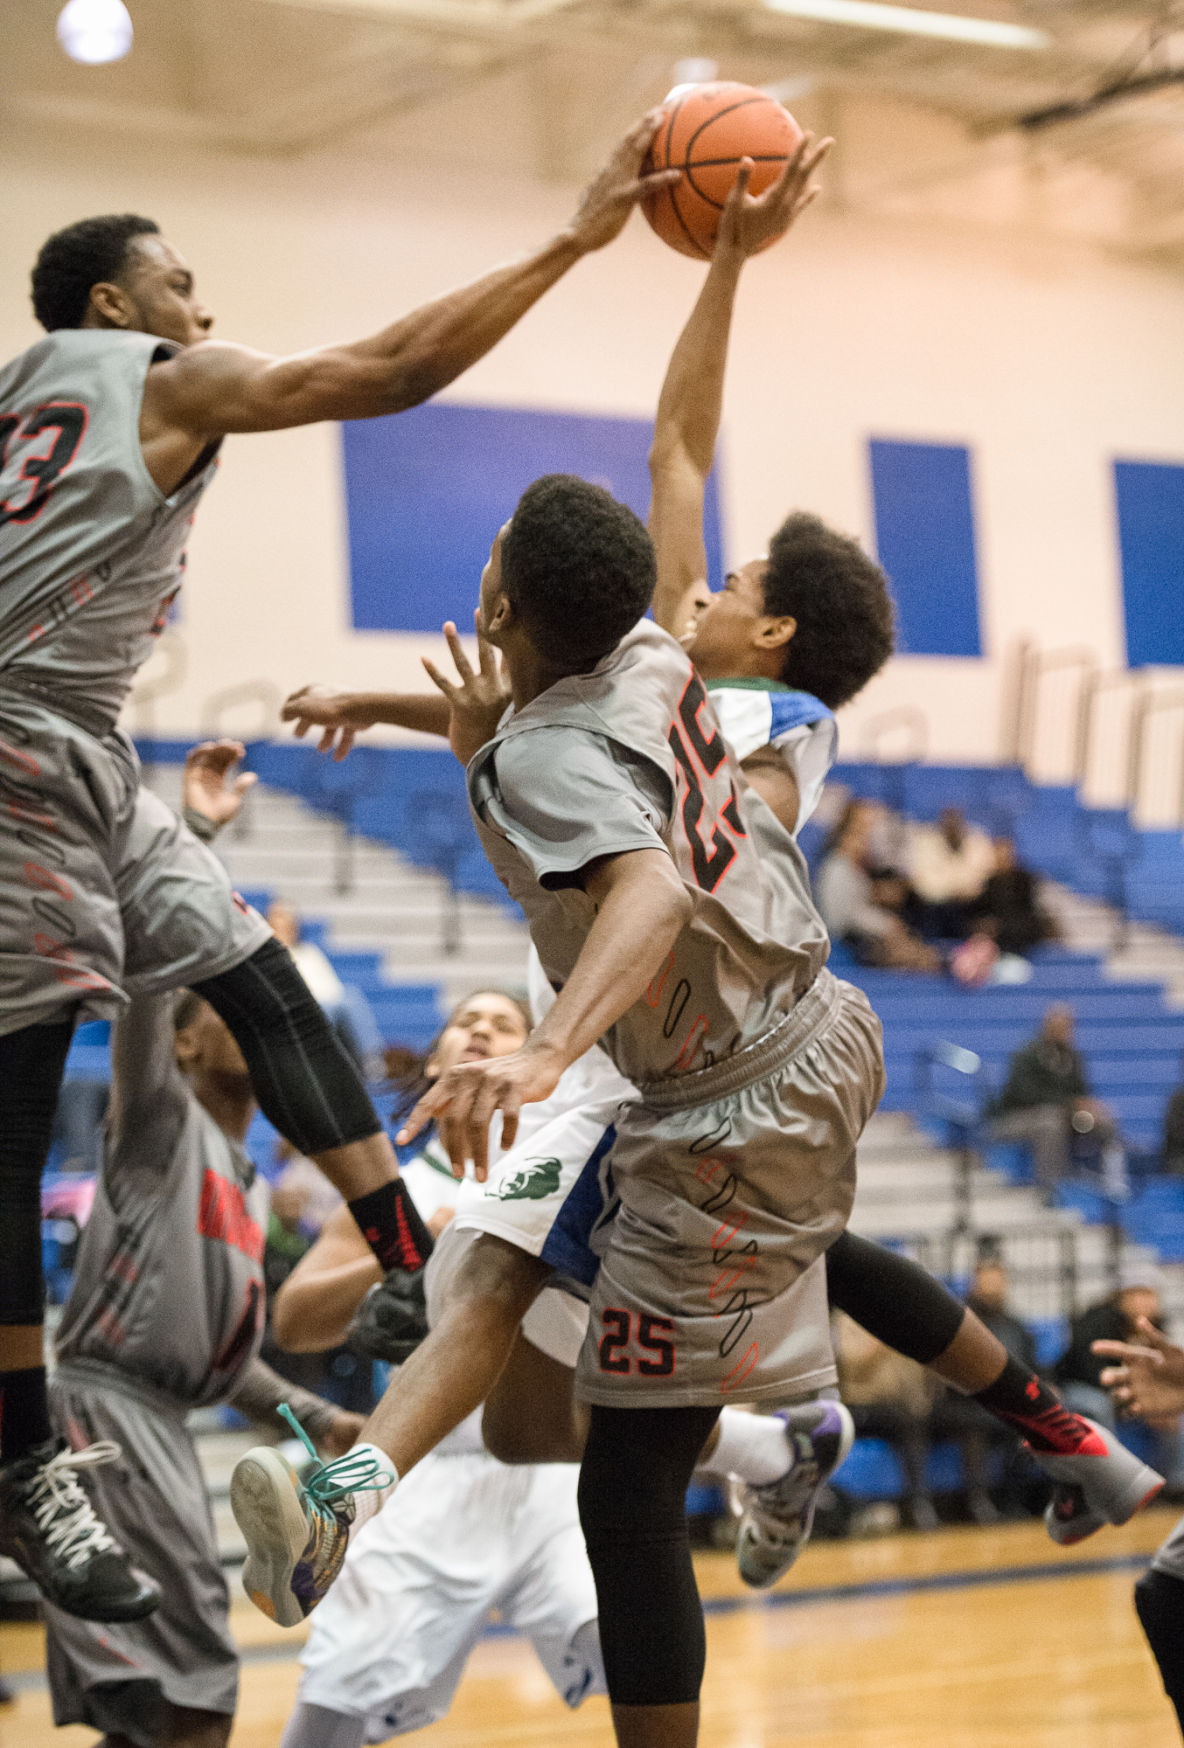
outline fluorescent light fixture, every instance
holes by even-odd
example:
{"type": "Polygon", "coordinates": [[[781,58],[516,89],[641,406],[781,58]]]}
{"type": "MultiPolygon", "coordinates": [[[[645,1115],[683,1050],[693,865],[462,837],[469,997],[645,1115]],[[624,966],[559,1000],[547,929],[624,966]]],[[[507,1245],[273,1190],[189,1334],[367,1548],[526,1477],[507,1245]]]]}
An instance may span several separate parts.
{"type": "Polygon", "coordinates": [[[126,6],[119,0],[69,0],[59,15],[56,28],[57,39],[64,52],[73,60],[90,66],[121,60],[130,52],[133,40],[133,24],[126,6]]]}
{"type": "Polygon", "coordinates": [[[1048,47],[1051,38],[1043,31],[998,21],[882,3],[878,0],[763,0],[767,9],[781,14],[860,28],[902,33],[1003,48],[1035,50],[1048,47]]]}

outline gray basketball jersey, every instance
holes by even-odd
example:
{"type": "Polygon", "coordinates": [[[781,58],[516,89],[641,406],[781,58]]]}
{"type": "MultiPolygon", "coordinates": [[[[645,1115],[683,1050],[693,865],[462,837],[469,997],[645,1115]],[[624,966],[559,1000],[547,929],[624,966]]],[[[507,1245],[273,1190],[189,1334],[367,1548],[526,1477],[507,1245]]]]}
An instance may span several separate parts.
{"type": "Polygon", "coordinates": [[[588,675],[566,677],[509,719],[468,766],[469,797],[486,854],[511,896],[523,907],[547,978],[557,987],[568,977],[594,919],[594,907],[573,878],[595,858],[633,850],[663,848],[671,855],[693,904],[693,913],[644,996],[602,1040],[619,1071],[638,1085],[703,1068],[765,1035],[813,983],[828,954],[827,933],[810,899],[807,867],[793,840],[748,786],[719,728],[703,686],[676,640],[644,621],[588,675]]]}
{"type": "Polygon", "coordinates": [[[244,1151],[229,1139],[196,1100],[173,1060],[172,996],[139,997],[116,1027],[114,1093],[116,1111],[91,1214],[82,1234],[74,1283],[56,1340],[61,1361],[92,1360],[119,1367],[179,1401],[196,1406],[222,1400],[259,1349],[264,1323],[263,1255],[267,1214],[267,1185],[256,1176],[244,1151]]]}
{"type": "Polygon", "coordinates": [[[149,476],[140,445],[139,422],[146,375],[153,361],[171,356],[178,348],[147,334],[64,329],[49,336],[0,369],[0,672],[49,691],[67,712],[71,696],[113,723],[137,670],[147,657],[183,578],[184,550],[195,509],[217,466],[212,456],[171,498],[165,498],[149,476]]]}

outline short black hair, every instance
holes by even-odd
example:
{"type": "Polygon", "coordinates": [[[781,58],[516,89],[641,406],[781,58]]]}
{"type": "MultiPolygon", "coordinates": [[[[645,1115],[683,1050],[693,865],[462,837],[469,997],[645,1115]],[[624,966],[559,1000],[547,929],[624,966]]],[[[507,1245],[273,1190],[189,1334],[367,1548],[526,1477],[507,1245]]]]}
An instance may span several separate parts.
{"type": "Polygon", "coordinates": [[[812,694],[833,710],[852,699],[892,655],[894,644],[894,611],[886,574],[862,549],[857,541],[832,529],[815,515],[796,511],[788,516],[772,538],[764,584],[764,605],[766,614],[793,616],[798,629],[786,647],[781,679],[785,684],[812,694]]]}
{"type": "Polygon", "coordinates": [[[32,272],[32,301],[35,318],[49,332],[82,326],[91,291],[96,284],[116,281],[126,268],[129,243],[138,236],[160,234],[160,227],[152,220],[135,214],[107,215],[81,220],[53,234],[42,246],[32,272]]]}
{"type": "Polygon", "coordinates": [[[655,557],[649,535],[635,513],[605,490],[573,475],[551,474],[536,480],[521,496],[501,545],[502,587],[540,654],[551,665],[569,672],[585,670],[607,655],[644,614],[651,603],[656,579],[655,557]]]}

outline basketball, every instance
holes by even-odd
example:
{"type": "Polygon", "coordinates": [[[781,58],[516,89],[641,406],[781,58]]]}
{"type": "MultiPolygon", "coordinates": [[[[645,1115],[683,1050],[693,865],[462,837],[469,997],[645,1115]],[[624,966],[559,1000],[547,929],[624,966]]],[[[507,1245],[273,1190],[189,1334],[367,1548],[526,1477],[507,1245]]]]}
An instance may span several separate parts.
{"type": "Polygon", "coordinates": [[[709,259],[713,251],[721,213],[743,157],[753,160],[750,193],[760,194],[776,180],[803,137],[803,131],[782,104],[762,90],[736,82],[715,82],[683,87],[673,92],[644,167],[644,174],[674,168],[683,172],[682,180],[649,196],[642,205],[646,218],[657,235],[675,250],[697,259],[709,259]]]}

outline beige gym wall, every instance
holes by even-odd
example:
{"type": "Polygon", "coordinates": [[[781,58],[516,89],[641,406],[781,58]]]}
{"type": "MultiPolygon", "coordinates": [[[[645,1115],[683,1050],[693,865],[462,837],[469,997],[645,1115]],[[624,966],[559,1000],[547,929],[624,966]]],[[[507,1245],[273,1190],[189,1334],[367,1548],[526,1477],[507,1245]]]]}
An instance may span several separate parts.
{"type": "MultiPolygon", "coordinates": [[[[868,719],[897,704],[922,704],[931,722],[930,757],[988,760],[999,747],[1000,661],[1021,633],[1048,645],[1088,642],[1106,665],[1124,660],[1109,461],[1114,456],[1184,460],[1184,279],[1025,227],[864,217],[834,201],[810,214],[797,237],[747,270],[733,349],[723,445],[727,542],[732,559],[758,551],[787,507],[807,505],[866,538],[872,533],[866,437],[969,442],[973,455],[986,661],[899,658],[848,714],[846,747],[861,752],[868,719]]],[[[0,161],[4,246],[0,272],[0,355],[11,356],[38,336],[27,306],[27,267],[47,232],[91,211],[136,209],[153,214],[190,259],[225,336],[278,352],[360,335],[539,240],[568,216],[575,190],[483,168],[471,103],[444,111],[425,110],[383,133],[382,150],[333,150],[302,158],[262,160],[135,140],[8,137],[0,161]],[[441,120],[465,110],[449,161],[431,162],[441,120]]],[[[228,441],[220,477],[199,514],[181,633],[188,657],[184,684],[159,706],[158,728],[181,734],[200,727],[204,699],[226,684],[267,674],[285,689],[312,678],[397,687],[419,684],[418,655],[432,640],[350,631],[337,431],[324,428],[228,441]]],[[[616,246],[579,266],[494,353],[448,393],[461,400],[646,415],[652,411],[669,349],[700,282],[701,269],[665,250],[637,218],[616,246]]],[[[505,133],[527,123],[503,105],[500,160],[506,163],[505,133]]],[[[1055,722],[1048,731],[1050,775],[1059,760],[1055,722]]]]}

